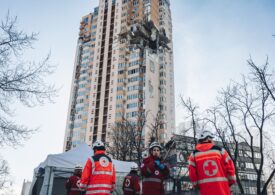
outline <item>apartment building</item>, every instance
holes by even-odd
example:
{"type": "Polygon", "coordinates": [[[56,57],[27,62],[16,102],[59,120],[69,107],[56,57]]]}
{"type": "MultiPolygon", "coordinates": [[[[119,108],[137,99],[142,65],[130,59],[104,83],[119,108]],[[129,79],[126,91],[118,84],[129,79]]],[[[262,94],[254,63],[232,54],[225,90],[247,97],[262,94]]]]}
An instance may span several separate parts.
{"type": "MultiPolygon", "coordinates": [[[[162,122],[159,128],[160,142],[165,142],[170,139],[172,132],[175,128],[174,78],[172,32],[172,26],[170,6],[170,0],[99,0],[99,6],[94,8],[93,12],[82,17],[77,44],[73,75],[64,142],[64,151],[67,151],[81,143],[85,142],[90,145],[98,138],[107,143],[111,143],[110,133],[114,123],[120,121],[124,118],[135,122],[137,116],[141,113],[148,113],[147,118],[147,123],[153,123],[157,115],[162,122]]],[[[149,143],[149,134],[151,130],[147,125],[142,131],[144,144],[149,143]]]]}

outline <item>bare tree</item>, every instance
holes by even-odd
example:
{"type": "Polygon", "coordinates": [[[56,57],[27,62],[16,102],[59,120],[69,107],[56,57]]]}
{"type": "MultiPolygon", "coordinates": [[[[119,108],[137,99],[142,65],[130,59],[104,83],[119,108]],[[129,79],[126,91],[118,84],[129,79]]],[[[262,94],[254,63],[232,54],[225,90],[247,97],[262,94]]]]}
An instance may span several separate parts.
{"type": "MultiPolygon", "coordinates": [[[[176,192],[176,185],[180,179],[182,177],[183,177],[187,176],[188,172],[187,165],[188,167],[188,158],[191,153],[195,148],[194,147],[197,143],[197,133],[199,127],[204,125],[198,123],[203,123],[200,117],[201,117],[200,113],[199,112],[199,106],[194,103],[190,98],[185,99],[183,96],[180,96],[181,103],[185,112],[185,120],[184,124],[189,124],[186,126],[187,125],[182,125],[179,130],[179,134],[183,136],[184,137],[180,137],[179,136],[180,140],[176,140],[174,141],[179,142],[177,145],[177,149],[180,162],[177,163],[175,169],[176,170],[173,176],[172,175],[174,185],[173,186],[173,192],[176,192]],[[183,170],[185,172],[182,174],[183,170]],[[191,137],[192,140],[190,140],[190,137],[191,137]]],[[[174,138],[177,139],[177,136],[174,138]]]]}
{"type": "Polygon", "coordinates": [[[7,163],[8,162],[2,159],[0,159],[0,190],[1,190],[7,187],[8,186],[6,185],[10,183],[9,174],[9,168],[7,163]]]}
{"type": "Polygon", "coordinates": [[[185,111],[186,111],[186,119],[189,120],[189,119],[191,120],[190,122],[191,126],[184,130],[186,134],[187,133],[191,130],[191,131],[193,134],[194,141],[195,145],[197,142],[197,138],[196,140],[197,134],[198,123],[200,120],[198,116],[198,112],[199,106],[193,103],[190,97],[186,100],[182,97],[184,96],[180,96],[181,102],[185,111]]]}
{"type": "Polygon", "coordinates": [[[148,112],[146,112],[142,109],[141,109],[136,117],[136,129],[134,133],[133,139],[133,143],[134,149],[135,150],[137,159],[136,159],[139,165],[141,165],[142,159],[142,151],[143,151],[145,146],[144,145],[144,140],[143,133],[145,130],[145,128],[147,120],[148,112]]]}
{"type": "Polygon", "coordinates": [[[274,165],[274,161],[269,161],[270,152],[266,146],[268,143],[274,146],[269,137],[271,137],[271,129],[274,119],[275,111],[274,100],[271,94],[273,91],[273,85],[271,81],[273,74],[267,71],[268,69],[268,62],[262,67],[255,65],[251,59],[247,60],[252,72],[247,76],[243,76],[242,82],[236,82],[225,90],[222,90],[218,99],[218,106],[214,107],[207,112],[211,114],[208,120],[215,129],[224,147],[228,152],[234,163],[236,168],[237,180],[239,188],[241,193],[244,193],[244,191],[239,173],[240,169],[237,164],[240,152],[244,153],[243,161],[251,163],[257,176],[256,180],[257,184],[257,194],[266,194],[267,187],[275,172],[274,165]],[[264,176],[264,167],[270,167],[270,172],[266,179],[264,176]],[[239,151],[245,147],[246,147],[246,150],[239,151]],[[255,155],[259,152],[259,156],[255,155]]]}
{"type": "MultiPolygon", "coordinates": [[[[24,52],[28,49],[32,49],[33,42],[37,41],[38,33],[33,33],[29,34],[17,29],[17,17],[11,17],[8,12],[5,19],[1,20],[0,29],[0,146],[2,147],[6,145],[15,147],[31,136],[36,130],[17,123],[16,121],[12,120],[14,112],[13,104],[19,102],[28,107],[32,107],[37,105],[41,105],[47,102],[52,102],[57,93],[57,89],[55,89],[54,85],[51,85],[46,82],[46,78],[53,73],[55,67],[50,65],[49,61],[50,55],[48,54],[44,59],[39,62],[35,62],[24,59],[24,52]]],[[[7,165],[4,160],[1,160],[0,172],[1,174],[0,179],[1,187],[3,182],[5,183],[5,179],[4,175],[8,175],[8,171],[7,165]]]]}
{"type": "MultiPolygon", "coordinates": [[[[238,122],[239,117],[237,113],[238,109],[234,101],[232,96],[236,95],[236,86],[232,87],[230,86],[220,92],[219,91],[219,96],[217,99],[217,105],[207,110],[208,116],[204,119],[210,123],[210,124],[215,130],[222,145],[228,153],[234,163],[235,167],[238,167],[237,164],[239,157],[239,142],[238,131],[240,127],[238,122]]],[[[241,182],[238,169],[236,169],[236,173],[237,183],[240,190],[240,193],[244,194],[244,189],[241,182]]]]}
{"type": "Polygon", "coordinates": [[[166,124],[162,117],[163,115],[161,111],[158,111],[152,122],[149,124],[147,124],[147,126],[150,130],[149,134],[150,142],[157,141],[155,142],[159,142],[161,141],[160,136],[160,130],[164,124],[166,124]]]}
{"type": "Polygon", "coordinates": [[[269,63],[267,57],[266,62],[263,66],[256,65],[251,58],[247,61],[250,68],[251,74],[250,80],[256,87],[256,91],[258,91],[259,95],[256,100],[260,99],[258,109],[255,109],[253,105],[250,107],[245,104],[247,109],[248,115],[252,121],[252,127],[249,128],[248,124],[249,118],[245,120],[245,125],[249,138],[247,142],[250,146],[252,154],[246,156],[250,157],[253,163],[254,169],[257,173],[257,193],[267,193],[267,187],[271,180],[274,176],[275,172],[275,168],[274,167],[275,163],[273,157],[268,163],[268,157],[270,154],[267,150],[268,148],[266,147],[267,143],[271,143],[271,147],[274,148],[274,143],[270,137],[272,137],[271,132],[271,127],[274,126],[275,104],[274,72],[270,71],[269,63]],[[261,160],[258,168],[255,164],[255,157],[252,145],[255,144],[255,139],[258,139],[260,150],[260,154],[261,160]],[[268,167],[269,169],[266,179],[262,178],[263,174],[264,166],[268,167]],[[253,128],[256,132],[256,137],[250,130],[253,128]],[[262,180],[265,181],[262,186],[262,180]]]}
{"type": "Polygon", "coordinates": [[[274,146],[272,131],[275,119],[275,104],[274,72],[270,71],[270,67],[267,59],[266,63],[262,66],[256,65],[251,58],[247,61],[250,68],[249,74],[242,77],[242,82],[232,82],[227,88],[223,89],[219,92],[216,104],[212,107],[206,110],[203,114],[199,113],[195,114],[198,108],[192,104],[190,99],[186,101],[181,98],[185,109],[191,119],[191,128],[195,135],[198,125],[201,125],[201,119],[210,128],[215,130],[217,134],[218,140],[227,151],[235,164],[236,170],[237,181],[240,193],[245,193],[242,180],[243,171],[239,164],[245,162],[251,164],[256,176],[257,190],[256,194],[266,194],[268,185],[275,174],[275,162],[272,154],[274,146]],[[194,118],[197,118],[198,124],[194,118]]]}
{"type": "Polygon", "coordinates": [[[124,118],[123,117],[121,121],[116,122],[113,126],[110,137],[112,141],[108,148],[109,153],[116,159],[130,161],[135,161],[140,164],[142,159],[142,152],[144,149],[144,141],[143,132],[146,124],[147,114],[142,110],[139,111],[135,119],[131,120],[124,118]]]}
{"type": "Polygon", "coordinates": [[[135,125],[126,119],[124,117],[121,122],[117,122],[112,126],[111,137],[112,142],[110,146],[108,148],[109,153],[116,159],[125,161],[128,160],[132,160],[132,156],[131,154],[134,148],[133,147],[132,141],[133,137],[133,134],[135,130],[135,125]]]}
{"type": "Polygon", "coordinates": [[[8,118],[12,118],[13,111],[11,105],[17,101],[19,101],[24,105],[30,107],[34,106],[38,104],[42,104],[46,101],[52,102],[52,98],[56,95],[57,91],[53,85],[46,83],[45,78],[49,75],[53,73],[54,67],[49,64],[49,55],[39,63],[25,61],[23,54],[25,50],[32,47],[33,42],[37,40],[37,34],[33,33],[29,35],[17,29],[17,17],[11,17],[8,13],[5,19],[1,22],[0,29],[0,136],[0,146],[9,145],[16,146],[31,135],[35,129],[30,129],[22,125],[18,125],[13,121],[8,118]]]}
{"type": "Polygon", "coordinates": [[[275,100],[275,89],[274,82],[275,84],[274,76],[274,72],[270,70],[269,62],[267,57],[265,64],[261,66],[255,64],[253,60],[250,58],[247,62],[251,72],[253,81],[257,83],[262,84],[269,93],[274,102],[275,100]]]}

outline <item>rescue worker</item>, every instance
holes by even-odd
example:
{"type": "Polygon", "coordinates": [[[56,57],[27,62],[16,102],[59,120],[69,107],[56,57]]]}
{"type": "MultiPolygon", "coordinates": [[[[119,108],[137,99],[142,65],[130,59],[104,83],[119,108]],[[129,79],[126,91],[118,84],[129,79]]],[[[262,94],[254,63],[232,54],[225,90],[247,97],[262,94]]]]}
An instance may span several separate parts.
{"type": "Polygon", "coordinates": [[[77,181],[81,178],[82,170],[82,166],[78,165],[76,167],[75,165],[74,173],[67,181],[65,186],[67,190],[67,195],[82,195],[82,191],[77,185],[77,181]]]}
{"type": "Polygon", "coordinates": [[[135,163],[134,162],[131,166],[131,170],[129,174],[124,178],[123,185],[123,189],[124,195],[139,195],[140,193],[140,187],[138,173],[138,165],[135,163]]]}
{"type": "Polygon", "coordinates": [[[165,165],[161,159],[160,153],[162,148],[160,144],[156,142],[153,142],[149,147],[149,156],[143,159],[143,161],[141,165],[141,175],[143,176],[142,187],[142,194],[145,195],[163,195],[164,193],[164,186],[163,182],[165,178],[169,175],[169,169],[167,165],[165,165]]]}
{"type": "Polygon", "coordinates": [[[217,194],[222,195],[231,195],[230,186],[236,183],[236,180],[234,164],[226,150],[220,147],[215,145],[213,141],[214,135],[209,131],[203,130],[199,137],[199,142],[196,146],[196,148],[191,154],[189,158],[189,167],[188,165],[189,172],[189,176],[194,188],[196,188],[200,190],[201,195],[217,194]]]}
{"type": "Polygon", "coordinates": [[[105,154],[106,149],[103,142],[99,140],[98,140],[93,143],[94,156],[90,157],[87,161],[83,171],[81,179],[79,183],[79,187],[86,190],[86,195],[108,195],[115,189],[116,177],[116,173],[115,168],[112,161],[110,157],[105,154]]]}

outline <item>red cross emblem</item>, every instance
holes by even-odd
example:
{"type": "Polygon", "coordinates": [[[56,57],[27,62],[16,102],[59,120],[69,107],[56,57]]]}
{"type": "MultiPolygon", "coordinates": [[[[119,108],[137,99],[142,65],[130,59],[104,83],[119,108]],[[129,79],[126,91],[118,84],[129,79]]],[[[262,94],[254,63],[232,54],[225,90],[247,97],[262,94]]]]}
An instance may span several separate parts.
{"type": "Polygon", "coordinates": [[[216,175],[218,171],[218,167],[216,162],[213,160],[208,160],[204,162],[203,167],[204,173],[208,176],[212,176],[216,175]]]}
{"type": "Polygon", "coordinates": [[[109,165],[109,160],[105,157],[101,157],[99,160],[101,166],[106,167],[109,165]]]}
{"type": "Polygon", "coordinates": [[[127,178],[125,182],[125,186],[128,187],[129,187],[131,182],[130,183],[130,179],[127,178]]]}
{"type": "Polygon", "coordinates": [[[155,172],[155,175],[159,175],[159,171],[157,169],[155,172]]]}

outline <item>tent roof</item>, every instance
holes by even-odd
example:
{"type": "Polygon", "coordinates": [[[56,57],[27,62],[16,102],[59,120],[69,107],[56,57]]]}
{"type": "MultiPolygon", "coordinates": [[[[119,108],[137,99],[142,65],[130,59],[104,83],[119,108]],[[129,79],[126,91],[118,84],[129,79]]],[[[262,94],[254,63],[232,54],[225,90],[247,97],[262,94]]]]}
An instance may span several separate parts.
{"type": "MultiPolygon", "coordinates": [[[[40,163],[40,164],[35,170],[36,174],[37,173],[39,168],[45,168],[46,166],[60,168],[69,168],[73,169],[76,165],[81,165],[84,167],[87,160],[87,159],[93,155],[93,150],[85,143],[81,144],[74,148],[66,152],[58,154],[49,154],[44,162],[40,163]]],[[[115,166],[117,172],[130,172],[131,162],[127,162],[123,161],[113,160],[113,162],[115,166]]]]}

